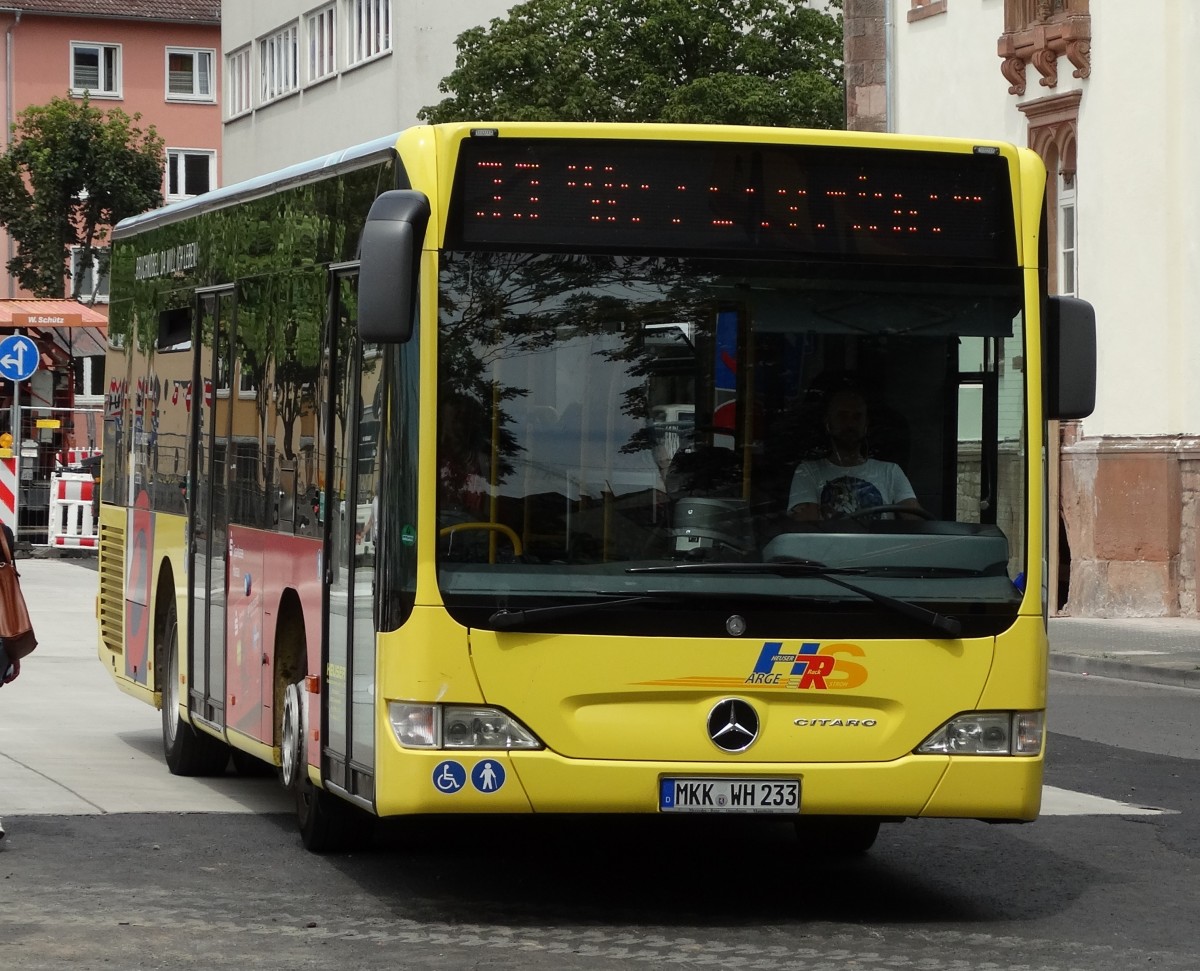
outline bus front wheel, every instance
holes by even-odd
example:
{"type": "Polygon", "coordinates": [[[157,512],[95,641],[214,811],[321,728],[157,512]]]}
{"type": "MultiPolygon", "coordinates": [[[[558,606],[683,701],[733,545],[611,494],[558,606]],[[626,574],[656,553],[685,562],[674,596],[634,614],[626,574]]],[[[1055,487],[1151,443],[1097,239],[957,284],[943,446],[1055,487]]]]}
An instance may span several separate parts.
{"type": "Polygon", "coordinates": [[[281,745],[281,780],[292,794],[295,803],[298,827],[304,848],[316,853],[337,852],[358,847],[370,832],[369,817],[350,804],[313,784],[309,776],[307,760],[307,708],[302,679],[288,685],[285,690],[281,745]]]}
{"type": "Polygon", "coordinates": [[[803,850],[813,855],[832,858],[859,856],[868,852],[876,841],[880,828],[880,821],[877,817],[859,816],[802,816],[796,820],[796,832],[803,850]]]}

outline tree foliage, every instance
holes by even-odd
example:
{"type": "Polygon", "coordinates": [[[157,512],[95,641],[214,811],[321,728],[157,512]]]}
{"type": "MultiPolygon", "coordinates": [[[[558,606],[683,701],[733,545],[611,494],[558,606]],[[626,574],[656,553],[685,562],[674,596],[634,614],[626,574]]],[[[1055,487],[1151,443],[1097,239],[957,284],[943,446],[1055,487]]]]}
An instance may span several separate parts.
{"type": "Polygon", "coordinates": [[[456,69],[438,85],[450,97],[422,109],[420,117],[431,122],[481,120],[716,123],[834,128],[844,125],[841,17],[788,0],[529,0],[510,9],[508,16],[466,31],[457,38],[456,69]]]}
{"type": "MultiPolygon", "coordinates": [[[[80,246],[80,266],[89,266],[97,257],[101,274],[107,269],[108,250],[102,246],[110,227],[121,219],[162,205],[164,142],[153,126],[139,128],[140,115],[130,116],[117,107],[104,112],[92,106],[85,95],[82,99],[54,98],[46,105],[28,107],[18,115],[9,147],[0,157],[0,220],[19,247],[6,267],[25,289],[39,296],[63,297],[71,247],[80,246]]],[[[73,297],[77,298],[83,274],[78,274],[73,297]]]]}

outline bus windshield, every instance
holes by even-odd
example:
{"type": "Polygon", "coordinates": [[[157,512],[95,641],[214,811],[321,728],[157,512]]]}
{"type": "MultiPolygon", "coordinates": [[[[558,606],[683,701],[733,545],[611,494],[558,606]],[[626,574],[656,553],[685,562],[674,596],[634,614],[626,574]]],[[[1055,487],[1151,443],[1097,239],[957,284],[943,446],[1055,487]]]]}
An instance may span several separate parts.
{"type": "MultiPolygon", "coordinates": [[[[1027,481],[1021,277],[1015,271],[908,268],[641,256],[453,251],[442,253],[439,290],[438,469],[439,581],[446,606],[464,622],[484,627],[497,610],[534,609],[542,602],[597,607],[615,597],[648,596],[647,607],[688,602],[680,617],[740,593],[779,600],[783,628],[813,632],[814,615],[879,617],[879,604],[831,575],[878,595],[974,612],[978,630],[997,631],[1012,622],[1021,598],[1027,481]]],[[[592,629],[582,610],[548,623],[550,629],[592,629]]]]}

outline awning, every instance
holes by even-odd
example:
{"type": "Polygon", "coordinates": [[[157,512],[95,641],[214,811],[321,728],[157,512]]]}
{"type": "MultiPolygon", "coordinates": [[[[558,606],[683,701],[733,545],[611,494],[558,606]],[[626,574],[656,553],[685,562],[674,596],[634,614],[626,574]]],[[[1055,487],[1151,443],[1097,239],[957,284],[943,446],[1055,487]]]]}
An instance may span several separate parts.
{"type": "Polygon", "coordinates": [[[107,335],[107,306],[91,307],[74,300],[49,298],[26,298],[22,299],[0,299],[0,329],[24,330],[43,341],[43,354],[50,357],[44,364],[65,367],[72,358],[102,356],[106,353],[107,335]]]}
{"type": "Polygon", "coordinates": [[[64,328],[44,329],[40,331],[43,336],[52,340],[54,344],[68,352],[70,356],[76,358],[104,356],[107,350],[106,333],[90,328],[64,328]]]}
{"type": "Polygon", "coordinates": [[[18,328],[33,327],[40,330],[66,328],[73,330],[88,329],[107,331],[107,306],[91,307],[74,300],[50,298],[24,298],[20,299],[0,299],[0,328],[18,328]]]}

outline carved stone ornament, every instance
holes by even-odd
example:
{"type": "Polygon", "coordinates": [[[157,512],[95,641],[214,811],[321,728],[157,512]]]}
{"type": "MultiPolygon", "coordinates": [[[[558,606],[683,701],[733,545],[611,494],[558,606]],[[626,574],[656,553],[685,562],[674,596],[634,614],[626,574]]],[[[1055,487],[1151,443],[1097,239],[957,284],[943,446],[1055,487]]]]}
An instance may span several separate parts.
{"type": "Polygon", "coordinates": [[[1089,0],[1005,0],[1005,30],[998,42],[998,56],[1002,58],[1001,73],[1008,82],[1010,95],[1024,96],[1026,92],[1026,65],[1032,64],[1040,76],[1039,85],[1053,89],[1058,85],[1058,58],[1065,55],[1073,67],[1072,77],[1084,79],[1091,75],[1091,44],[1089,0]]]}

